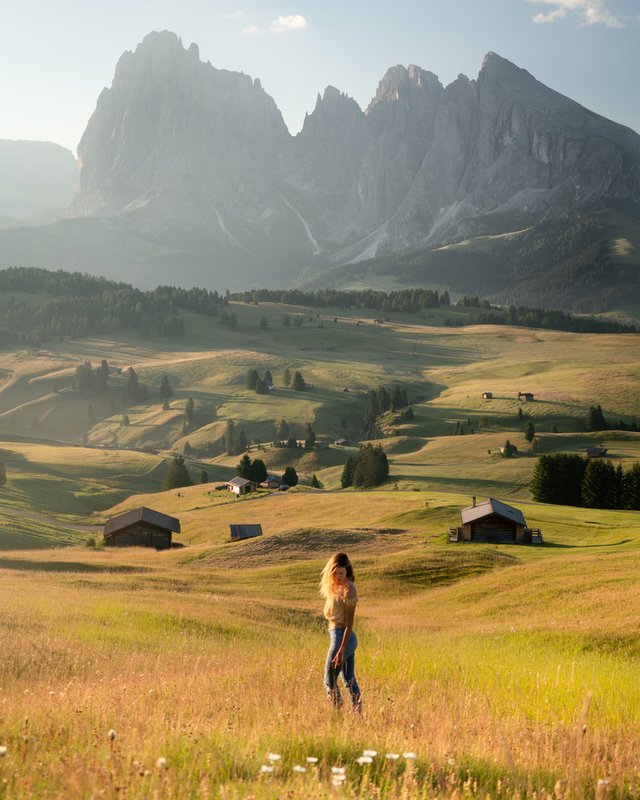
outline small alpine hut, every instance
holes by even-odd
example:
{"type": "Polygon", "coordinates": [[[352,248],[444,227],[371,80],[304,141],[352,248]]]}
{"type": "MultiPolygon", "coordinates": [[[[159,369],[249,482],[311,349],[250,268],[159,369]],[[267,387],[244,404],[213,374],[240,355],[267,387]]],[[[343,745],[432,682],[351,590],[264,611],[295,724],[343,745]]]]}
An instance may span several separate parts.
{"type": "Polygon", "coordinates": [[[255,490],[256,484],[248,479],[237,476],[226,483],[227,489],[237,496],[245,495],[250,493],[255,490]]]}
{"type": "Polygon", "coordinates": [[[503,543],[531,543],[531,530],[527,528],[525,519],[521,511],[493,498],[488,498],[485,502],[477,503],[474,496],[472,505],[461,510],[461,540],[468,542],[503,543]]]}
{"type": "Polygon", "coordinates": [[[119,515],[108,520],[104,528],[104,534],[105,546],[119,546],[123,547],[134,546],[152,547],[156,549],[169,549],[172,545],[172,533],[179,533],[181,529],[179,520],[175,518],[146,507],[140,507],[133,510],[119,515]]]}
{"type": "Polygon", "coordinates": [[[491,399],[493,398],[493,394],[492,391],[486,391],[482,393],[482,395],[483,399],[488,400],[486,399],[491,399]]]}
{"type": "Polygon", "coordinates": [[[260,524],[230,524],[230,536],[232,541],[236,541],[261,536],[263,535],[262,529],[260,524]]]}

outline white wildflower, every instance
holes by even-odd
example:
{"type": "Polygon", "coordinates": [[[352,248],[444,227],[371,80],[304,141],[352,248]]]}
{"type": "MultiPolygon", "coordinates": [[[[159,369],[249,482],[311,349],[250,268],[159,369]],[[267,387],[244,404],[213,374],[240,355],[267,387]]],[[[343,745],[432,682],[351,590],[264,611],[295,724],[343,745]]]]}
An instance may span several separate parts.
{"type": "Polygon", "coordinates": [[[370,749],[366,749],[364,750],[363,751],[363,756],[373,758],[377,755],[377,751],[370,749]]]}
{"type": "Polygon", "coordinates": [[[7,756],[8,750],[7,746],[0,746],[0,758],[7,756]]]}
{"type": "Polygon", "coordinates": [[[157,768],[166,769],[168,768],[168,762],[166,758],[164,757],[159,757],[156,762],[156,766],[157,768]]]}
{"type": "Polygon", "coordinates": [[[313,756],[309,756],[306,758],[306,762],[310,764],[315,764],[318,762],[318,758],[313,756]]]}
{"type": "Polygon", "coordinates": [[[259,771],[263,774],[269,774],[273,772],[274,771],[274,767],[269,765],[262,765],[259,771]]]}
{"type": "Polygon", "coordinates": [[[385,753],[385,758],[389,760],[398,760],[400,756],[399,755],[398,753],[385,753]]]}
{"type": "Polygon", "coordinates": [[[369,764],[373,762],[373,758],[370,756],[364,755],[359,757],[356,761],[359,765],[369,764]]]}
{"type": "Polygon", "coordinates": [[[346,780],[346,776],[342,774],[332,775],[331,782],[332,786],[337,788],[342,787],[346,780]]]}
{"type": "Polygon", "coordinates": [[[402,753],[403,757],[407,760],[415,760],[416,758],[416,754],[411,751],[410,751],[402,753]]]}
{"type": "Polygon", "coordinates": [[[114,741],[116,739],[117,735],[115,730],[114,729],[110,729],[107,734],[108,738],[110,741],[114,741]]]}
{"type": "Polygon", "coordinates": [[[269,752],[266,756],[267,760],[273,763],[278,761],[281,760],[281,756],[278,754],[269,752]]]}
{"type": "Polygon", "coordinates": [[[337,775],[344,775],[346,770],[346,768],[344,767],[332,766],[331,769],[332,774],[337,775]]]}
{"type": "Polygon", "coordinates": [[[306,769],[304,766],[298,765],[294,765],[292,769],[293,769],[293,772],[303,774],[301,773],[306,773],[306,769]]]}

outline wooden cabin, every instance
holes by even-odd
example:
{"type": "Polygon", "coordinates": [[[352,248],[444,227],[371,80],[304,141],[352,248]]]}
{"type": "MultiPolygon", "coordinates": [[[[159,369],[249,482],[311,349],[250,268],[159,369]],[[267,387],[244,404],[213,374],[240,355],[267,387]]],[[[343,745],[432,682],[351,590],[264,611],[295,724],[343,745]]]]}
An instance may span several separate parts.
{"type": "Polygon", "coordinates": [[[590,446],[586,448],[586,457],[591,458],[606,457],[608,450],[600,446],[590,446]]]}
{"type": "Polygon", "coordinates": [[[262,487],[270,489],[278,489],[282,483],[281,478],[276,475],[268,475],[267,479],[263,482],[261,484],[262,487]]]}
{"type": "Polygon", "coordinates": [[[486,400],[494,398],[493,397],[493,393],[490,391],[486,391],[482,393],[483,400],[484,399],[486,400]]]}
{"type": "Polygon", "coordinates": [[[530,392],[518,392],[518,400],[522,400],[525,402],[533,402],[534,400],[534,394],[530,392]]]}
{"type": "Polygon", "coordinates": [[[172,547],[172,534],[181,532],[180,523],[178,519],[146,507],[140,507],[133,510],[119,515],[108,520],[104,528],[104,536],[105,546],[118,546],[122,547],[135,546],[152,547],[156,549],[166,549],[172,547]]]}
{"type": "Polygon", "coordinates": [[[237,476],[226,484],[227,489],[237,496],[245,495],[250,493],[255,490],[256,484],[250,480],[237,476]]]}
{"type": "Polygon", "coordinates": [[[235,541],[262,536],[262,529],[260,524],[230,524],[230,532],[231,540],[235,541]]]}
{"type": "Polygon", "coordinates": [[[461,510],[461,535],[459,540],[467,542],[506,543],[531,543],[531,530],[527,528],[525,519],[521,511],[493,498],[489,498],[485,501],[477,503],[474,496],[472,505],[461,510]]]}

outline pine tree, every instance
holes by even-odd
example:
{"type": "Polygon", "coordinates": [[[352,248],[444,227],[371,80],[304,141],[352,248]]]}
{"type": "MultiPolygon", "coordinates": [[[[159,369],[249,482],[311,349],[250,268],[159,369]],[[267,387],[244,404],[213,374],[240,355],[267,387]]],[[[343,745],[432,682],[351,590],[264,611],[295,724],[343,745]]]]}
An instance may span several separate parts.
{"type": "Polygon", "coordinates": [[[200,473],[200,482],[201,484],[205,484],[209,482],[209,478],[208,473],[206,470],[202,469],[200,473]]]}
{"type": "Polygon", "coordinates": [[[507,439],[504,444],[502,448],[502,455],[506,458],[510,458],[514,456],[516,451],[514,446],[511,443],[509,439],[507,439]]]}
{"type": "Polygon", "coordinates": [[[586,425],[587,431],[599,431],[607,429],[607,423],[603,415],[601,406],[599,404],[596,406],[591,405],[587,414],[586,425]]]}
{"type": "Polygon", "coordinates": [[[245,453],[236,467],[236,474],[241,477],[251,481],[251,464],[252,464],[250,456],[246,453],[245,453]]]}
{"type": "Polygon", "coordinates": [[[616,481],[615,470],[611,462],[594,459],[588,459],[581,487],[581,497],[583,506],[591,508],[613,508],[616,497],[616,481]]]}
{"type": "Polygon", "coordinates": [[[264,463],[261,459],[256,459],[252,461],[250,469],[250,480],[258,484],[266,481],[268,475],[266,467],[264,463]]]}
{"type": "Polygon", "coordinates": [[[626,473],[624,481],[624,508],[635,510],[640,510],[640,462],[636,462],[626,473]]]}
{"type": "Polygon", "coordinates": [[[276,437],[279,441],[284,442],[289,438],[290,433],[290,429],[288,424],[283,417],[280,421],[276,434],[276,437]]]}
{"type": "Polygon", "coordinates": [[[186,431],[190,430],[193,425],[195,418],[195,406],[193,397],[189,397],[186,403],[184,413],[183,426],[186,431]]]}
{"type": "Polygon", "coordinates": [[[233,420],[227,420],[224,438],[224,442],[225,450],[227,455],[236,455],[236,438],[235,425],[233,420]]]}
{"type": "Polygon", "coordinates": [[[317,478],[316,474],[313,474],[310,484],[311,488],[320,488],[320,484],[317,478]]]}
{"type": "Polygon", "coordinates": [[[296,391],[305,391],[306,385],[302,375],[300,371],[295,371],[293,378],[292,387],[296,391]]]}
{"type": "Polygon", "coordinates": [[[244,452],[247,450],[248,444],[246,435],[243,429],[240,429],[236,437],[235,452],[234,454],[239,454],[244,452]]]}
{"type": "Polygon", "coordinates": [[[353,485],[353,478],[355,470],[356,464],[356,459],[353,457],[349,457],[346,462],[341,475],[341,484],[342,488],[347,488],[353,485]]]}
{"type": "Polygon", "coordinates": [[[124,398],[126,403],[133,404],[138,402],[141,396],[141,389],[136,372],[133,367],[129,367],[127,371],[127,380],[124,391],[124,398]]]}
{"type": "Polygon", "coordinates": [[[121,419],[121,426],[128,426],[130,425],[130,421],[127,413],[123,413],[121,419]]]}
{"type": "Polygon", "coordinates": [[[193,485],[182,456],[175,456],[169,465],[162,487],[163,491],[176,488],[193,485]]]}
{"type": "Polygon", "coordinates": [[[271,371],[267,369],[265,373],[264,381],[267,386],[272,386],[273,384],[273,377],[271,371]]]}
{"type": "Polygon", "coordinates": [[[315,446],[316,440],[316,433],[312,430],[310,422],[307,425],[307,434],[304,442],[304,446],[306,450],[313,450],[315,446]]]}
{"type": "Polygon", "coordinates": [[[292,448],[297,448],[298,444],[298,440],[295,436],[291,435],[287,440],[286,445],[287,448],[294,449],[292,448]]]}
{"type": "Polygon", "coordinates": [[[531,420],[528,421],[525,431],[525,437],[528,442],[532,442],[536,432],[533,424],[531,420]]]}
{"type": "Polygon", "coordinates": [[[168,376],[164,374],[161,379],[161,382],[159,391],[160,397],[166,400],[171,397],[173,393],[168,376]]]}
{"type": "Polygon", "coordinates": [[[282,476],[282,482],[290,487],[298,485],[298,476],[296,471],[294,467],[288,466],[285,470],[282,476]]]}
{"type": "Polygon", "coordinates": [[[414,412],[411,406],[409,406],[403,415],[403,419],[407,421],[412,421],[414,418],[414,412]]]}
{"type": "Polygon", "coordinates": [[[283,381],[285,386],[288,387],[291,385],[292,376],[289,367],[284,368],[283,377],[283,381]]]}
{"type": "Polygon", "coordinates": [[[246,388],[251,390],[255,390],[259,379],[259,376],[257,370],[252,368],[248,370],[246,378],[246,388]]]}

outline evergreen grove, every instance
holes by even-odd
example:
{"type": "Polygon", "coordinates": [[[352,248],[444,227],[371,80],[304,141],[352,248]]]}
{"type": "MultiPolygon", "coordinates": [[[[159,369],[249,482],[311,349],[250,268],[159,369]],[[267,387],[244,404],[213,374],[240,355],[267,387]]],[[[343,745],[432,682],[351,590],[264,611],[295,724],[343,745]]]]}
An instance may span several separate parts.
{"type": "Polygon", "coordinates": [[[389,468],[387,456],[380,445],[373,447],[370,443],[361,448],[357,456],[347,458],[341,477],[342,488],[353,486],[357,488],[369,488],[383,483],[389,475],[389,468]]]}
{"type": "Polygon", "coordinates": [[[530,486],[533,497],[538,502],[606,509],[625,509],[640,510],[640,462],[635,463],[626,473],[620,464],[616,468],[611,462],[600,459],[591,459],[575,454],[561,454],[541,455],[537,461],[530,486]]]}

